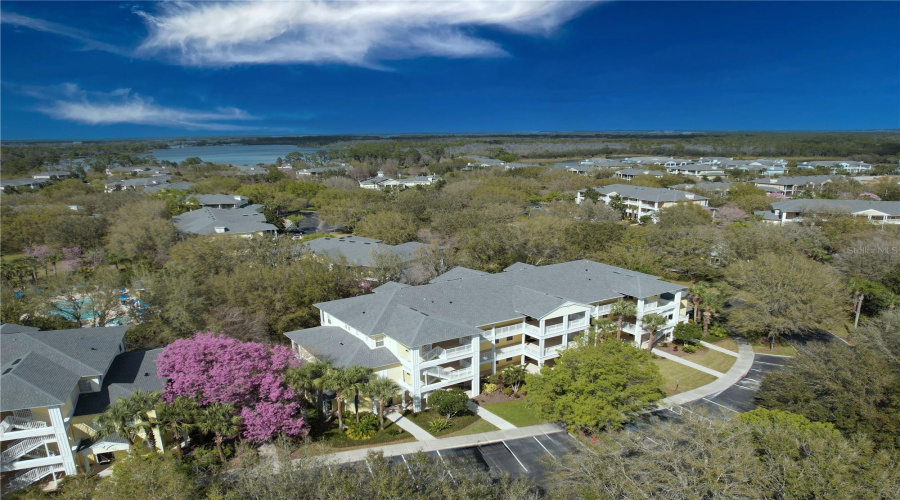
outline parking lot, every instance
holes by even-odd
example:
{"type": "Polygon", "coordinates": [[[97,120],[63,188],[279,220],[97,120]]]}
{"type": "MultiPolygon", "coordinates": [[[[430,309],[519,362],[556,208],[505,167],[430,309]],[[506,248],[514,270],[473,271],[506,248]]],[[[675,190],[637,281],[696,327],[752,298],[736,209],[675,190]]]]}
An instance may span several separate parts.
{"type": "MultiPolygon", "coordinates": [[[[444,465],[451,476],[457,464],[480,467],[496,478],[505,473],[512,477],[526,477],[543,489],[545,484],[547,468],[554,461],[567,454],[578,451],[579,445],[565,431],[531,437],[514,439],[482,445],[428,452],[424,454],[433,461],[444,465]]],[[[396,464],[406,464],[411,457],[403,455],[389,457],[396,464]]]]}

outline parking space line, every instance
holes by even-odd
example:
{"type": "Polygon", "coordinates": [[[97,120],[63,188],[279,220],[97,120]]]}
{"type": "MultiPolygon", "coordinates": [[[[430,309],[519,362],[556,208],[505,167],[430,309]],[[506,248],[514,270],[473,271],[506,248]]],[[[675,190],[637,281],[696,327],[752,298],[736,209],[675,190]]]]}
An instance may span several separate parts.
{"type": "Polygon", "coordinates": [[[535,441],[537,441],[540,446],[553,458],[556,459],[556,458],[554,454],[550,452],[550,450],[546,448],[546,446],[538,440],[536,436],[534,436],[535,441]]]}
{"type": "Polygon", "coordinates": [[[739,388],[753,392],[757,392],[755,391],[757,390],[750,388],[735,384],[733,387],[739,388]]]}
{"type": "Polygon", "coordinates": [[[506,443],[505,441],[501,441],[510,453],[516,460],[525,471],[525,472],[529,472],[525,465],[520,461],[516,455],[506,443]]]}
{"type": "Polygon", "coordinates": [[[754,363],[757,363],[767,365],[776,366],[781,367],[785,365],[778,363],[773,363],[761,361],[754,361],[754,363]]]}
{"type": "Polygon", "coordinates": [[[761,383],[757,380],[748,378],[744,378],[743,380],[748,381],[759,383],[761,383]]]}
{"type": "Polygon", "coordinates": [[[727,406],[718,403],[708,399],[704,397],[704,398],[701,399],[703,400],[726,409],[730,411],[735,413],[739,413],[739,412],[727,406]]]}
{"type": "Polygon", "coordinates": [[[442,463],[447,471],[450,478],[455,481],[455,479],[452,474],[443,457],[440,452],[440,450],[436,450],[436,452],[442,463]]]}
{"type": "Polygon", "coordinates": [[[400,454],[402,455],[400,455],[411,476],[413,476],[413,474],[404,455],[400,454]]]}
{"type": "Polygon", "coordinates": [[[375,477],[373,472],[368,461],[368,459],[364,459],[364,463],[365,463],[370,474],[373,478],[375,477]]]}

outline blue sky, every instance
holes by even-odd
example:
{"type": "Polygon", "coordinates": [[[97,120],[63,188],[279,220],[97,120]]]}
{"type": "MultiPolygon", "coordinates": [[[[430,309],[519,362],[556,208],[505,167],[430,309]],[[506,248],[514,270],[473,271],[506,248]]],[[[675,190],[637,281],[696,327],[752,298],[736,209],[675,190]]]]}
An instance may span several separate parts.
{"type": "Polygon", "coordinates": [[[0,131],[4,140],[244,135],[625,130],[855,130],[900,129],[900,2],[561,2],[477,0],[468,4],[449,2],[228,3],[2,2],[2,111],[0,131]]]}

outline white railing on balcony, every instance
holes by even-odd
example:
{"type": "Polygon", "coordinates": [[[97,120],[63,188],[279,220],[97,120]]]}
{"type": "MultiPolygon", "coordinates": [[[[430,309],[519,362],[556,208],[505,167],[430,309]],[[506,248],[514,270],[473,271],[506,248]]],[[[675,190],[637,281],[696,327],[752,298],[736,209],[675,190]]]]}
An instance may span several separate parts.
{"type": "Polygon", "coordinates": [[[646,303],[644,305],[644,312],[645,314],[665,309],[673,308],[675,304],[675,301],[659,300],[658,301],[646,303]]]}
{"type": "Polygon", "coordinates": [[[27,470],[27,471],[14,477],[10,482],[8,487],[11,492],[25,487],[55,472],[61,472],[65,469],[59,466],[44,466],[27,470]]]}
{"type": "Polygon", "coordinates": [[[556,354],[561,350],[565,349],[566,346],[565,346],[561,344],[560,344],[544,348],[544,355],[547,356],[555,355],[556,354]]]}
{"type": "MultiPolygon", "coordinates": [[[[0,436],[11,430],[26,430],[44,428],[48,427],[47,423],[39,420],[35,420],[32,418],[21,416],[15,413],[14,414],[6,417],[0,424],[0,436]]],[[[29,417],[31,415],[29,411],[28,413],[29,417]]]]}
{"type": "Polygon", "coordinates": [[[518,324],[510,325],[502,327],[497,328],[494,330],[494,334],[495,338],[505,337],[515,335],[523,332],[525,328],[523,322],[518,324]]]}
{"type": "Polygon", "coordinates": [[[526,323],[525,326],[525,333],[536,336],[541,334],[541,332],[540,327],[532,325],[526,323]]]}
{"type": "Polygon", "coordinates": [[[449,369],[441,367],[431,367],[423,370],[423,373],[428,375],[433,376],[447,380],[454,380],[462,378],[471,377],[473,372],[471,367],[456,369],[449,369]]]}
{"type": "Polygon", "coordinates": [[[607,305],[602,305],[597,307],[597,310],[596,315],[599,316],[605,315],[610,313],[611,309],[611,304],[605,304],[607,305]]]}
{"type": "Polygon", "coordinates": [[[623,323],[622,325],[622,329],[625,333],[626,332],[633,334],[636,334],[636,325],[633,323],[623,323]]]}
{"type": "Polygon", "coordinates": [[[556,323],[558,324],[549,325],[545,325],[545,331],[547,335],[553,334],[561,331],[565,330],[565,326],[564,323],[556,323]]]}
{"type": "Polygon", "coordinates": [[[536,359],[541,358],[541,352],[539,347],[531,344],[526,344],[524,347],[524,354],[536,359]]]}
{"type": "Polygon", "coordinates": [[[568,327],[569,329],[586,327],[588,325],[588,321],[587,318],[582,318],[582,319],[574,321],[570,321],[568,327]]]}
{"type": "Polygon", "coordinates": [[[423,354],[423,359],[426,361],[431,361],[437,359],[448,359],[454,357],[472,353],[472,348],[471,344],[461,346],[448,349],[437,347],[423,354]]]}

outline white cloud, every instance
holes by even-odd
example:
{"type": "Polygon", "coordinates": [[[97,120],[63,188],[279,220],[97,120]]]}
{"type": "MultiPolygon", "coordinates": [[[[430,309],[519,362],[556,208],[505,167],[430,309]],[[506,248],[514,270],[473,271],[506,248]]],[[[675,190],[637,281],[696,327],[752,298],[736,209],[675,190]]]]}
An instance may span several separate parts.
{"type": "Polygon", "coordinates": [[[79,41],[83,43],[83,49],[88,50],[99,50],[127,56],[130,55],[130,51],[115,46],[111,44],[97,41],[91,38],[90,35],[80,30],[72,28],[56,23],[44,20],[7,12],[3,12],[0,18],[0,23],[23,27],[37,31],[54,34],[79,41]]]}
{"type": "Polygon", "coordinates": [[[495,0],[440,1],[314,1],[184,3],[162,4],[157,14],[139,12],[147,21],[149,33],[138,52],[166,55],[182,64],[194,66],[225,66],[241,64],[336,63],[374,67],[379,60],[426,56],[453,57],[495,57],[507,54],[497,43],[479,37],[472,32],[472,28],[491,27],[531,35],[545,36],[591,5],[594,1],[495,0]]]}
{"type": "Polygon", "coordinates": [[[184,109],[159,105],[151,98],[140,95],[127,88],[117,89],[110,92],[88,92],[71,83],[66,83],[53,87],[35,87],[9,86],[13,91],[39,99],[43,102],[37,108],[40,112],[57,119],[92,125],[137,124],[183,129],[220,131],[235,130],[245,130],[255,128],[234,123],[258,119],[239,108],[226,107],[209,110],[184,109]]]}

